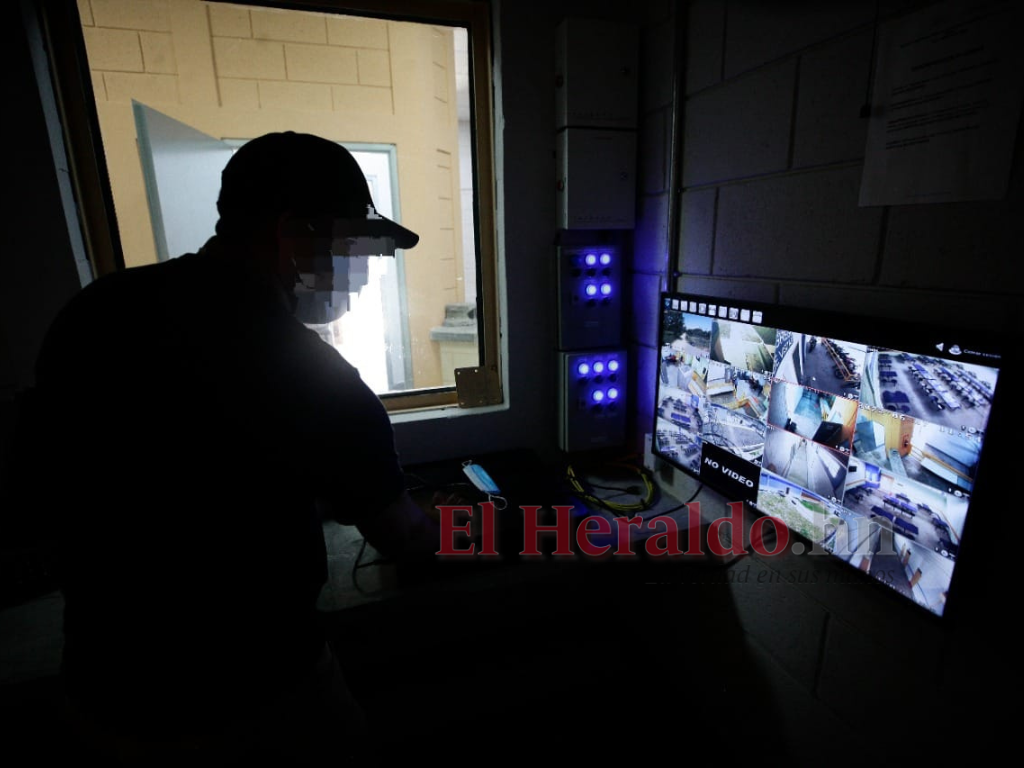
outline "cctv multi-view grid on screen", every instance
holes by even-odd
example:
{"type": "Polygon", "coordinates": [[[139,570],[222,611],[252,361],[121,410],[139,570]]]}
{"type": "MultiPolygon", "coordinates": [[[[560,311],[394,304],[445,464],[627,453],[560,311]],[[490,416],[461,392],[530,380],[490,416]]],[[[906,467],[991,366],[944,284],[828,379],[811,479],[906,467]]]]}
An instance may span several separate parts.
{"type": "Polygon", "coordinates": [[[945,608],[973,491],[999,371],[998,352],[963,348],[939,335],[918,333],[899,323],[680,294],[661,295],[660,344],[653,449],[656,454],[710,484],[730,500],[749,502],[761,513],[781,519],[790,530],[872,576],[939,616],[945,608]]]}

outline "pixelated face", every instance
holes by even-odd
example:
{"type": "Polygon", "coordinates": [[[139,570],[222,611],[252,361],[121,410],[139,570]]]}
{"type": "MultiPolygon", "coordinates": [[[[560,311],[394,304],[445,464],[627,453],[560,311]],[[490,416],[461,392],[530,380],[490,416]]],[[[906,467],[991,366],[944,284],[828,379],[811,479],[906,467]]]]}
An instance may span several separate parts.
{"type": "Polygon", "coordinates": [[[297,274],[296,291],[328,291],[335,290],[337,277],[347,271],[347,267],[344,256],[336,256],[329,253],[325,255],[318,254],[294,257],[297,274]]]}
{"type": "Polygon", "coordinates": [[[338,319],[348,306],[349,295],[365,283],[368,256],[394,256],[395,246],[392,236],[375,234],[374,227],[379,233],[381,221],[372,217],[359,219],[348,219],[329,217],[288,217],[282,221],[280,232],[281,252],[286,283],[296,298],[296,317],[306,324],[323,324],[338,319]]]}

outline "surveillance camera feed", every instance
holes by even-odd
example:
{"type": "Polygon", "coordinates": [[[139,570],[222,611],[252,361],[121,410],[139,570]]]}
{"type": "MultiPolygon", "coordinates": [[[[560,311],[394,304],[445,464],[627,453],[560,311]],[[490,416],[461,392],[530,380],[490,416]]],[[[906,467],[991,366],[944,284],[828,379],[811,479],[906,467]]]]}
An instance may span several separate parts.
{"type": "Polygon", "coordinates": [[[657,455],[709,484],[729,499],[747,501],[759,512],[779,519],[815,546],[867,573],[937,616],[944,612],[973,490],[1000,365],[997,352],[962,348],[953,340],[922,333],[900,324],[702,296],[668,293],[661,296],[660,343],[653,449],[657,455]]]}

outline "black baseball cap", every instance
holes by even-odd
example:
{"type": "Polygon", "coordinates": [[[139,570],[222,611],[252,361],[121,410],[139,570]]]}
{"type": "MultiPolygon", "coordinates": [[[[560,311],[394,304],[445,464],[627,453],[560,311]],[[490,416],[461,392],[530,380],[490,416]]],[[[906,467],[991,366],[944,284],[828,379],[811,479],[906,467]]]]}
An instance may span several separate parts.
{"type": "Polygon", "coordinates": [[[233,155],[222,172],[221,189],[217,204],[222,223],[250,222],[287,212],[311,220],[331,220],[335,222],[335,232],[376,244],[375,252],[393,255],[395,248],[412,248],[418,243],[419,235],[376,212],[365,177],[352,154],[338,143],[313,135],[289,131],[262,135],[244,144],[233,155]]]}

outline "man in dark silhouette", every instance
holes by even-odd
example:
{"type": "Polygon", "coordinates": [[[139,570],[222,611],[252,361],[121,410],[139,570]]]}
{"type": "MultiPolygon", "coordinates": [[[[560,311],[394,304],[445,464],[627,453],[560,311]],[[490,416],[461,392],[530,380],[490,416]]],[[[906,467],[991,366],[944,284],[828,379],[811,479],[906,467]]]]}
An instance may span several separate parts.
{"type": "Polygon", "coordinates": [[[301,305],[327,307],[346,258],[413,247],[419,237],[375,213],[365,177],[344,147],[318,137],[288,132],[263,136],[241,146],[223,171],[216,234],[198,253],[102,277],[83,290],[59,315],[46,340],[37,366],[37,438],[44,440],[42,458],[54,475],[44,492],[60,536],[65,616],[64,679],[74,718],[95,740],[126,753],[221,754],[266,740],[292,743],[289,765],[324,746],[342,756],[347,746],[345,726],[358,731],[358,716],[331,656],[314,605],[327,576],[322,518],[357,525],[369,543],[389,557],[428,556],[438,548],[437,528],[406,494],[387,413],[353,367],[293,315],[301,305]]]}

